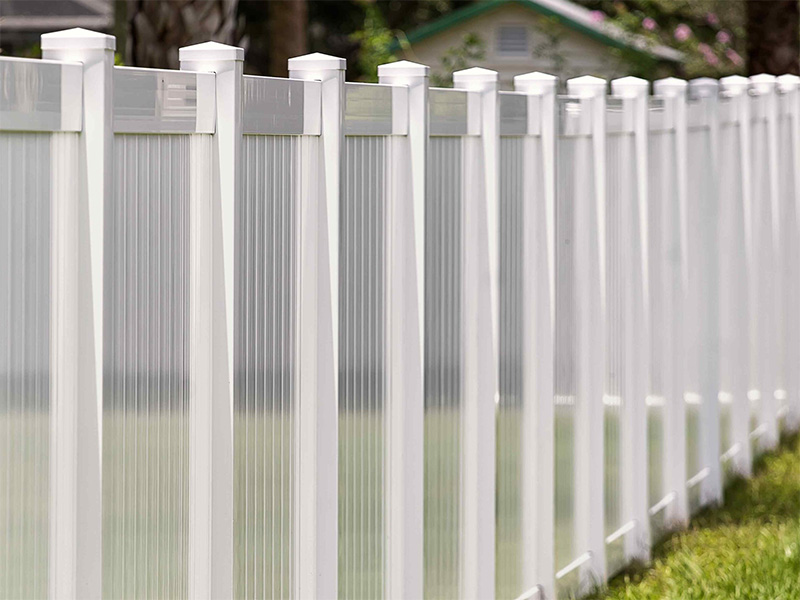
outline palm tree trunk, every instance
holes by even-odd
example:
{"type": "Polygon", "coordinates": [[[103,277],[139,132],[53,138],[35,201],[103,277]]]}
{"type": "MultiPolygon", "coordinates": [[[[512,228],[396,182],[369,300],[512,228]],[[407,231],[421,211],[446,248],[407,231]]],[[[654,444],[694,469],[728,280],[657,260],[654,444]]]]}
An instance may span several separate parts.
{"type": "Polygon", "coordinates": [[[269,54],[270,66],[269,71],[271,76],[288,76],[288,59],[308,53],[307,31],[308,19],[308,8],[306,0],[274,0],[269,3],[270,33],[270,42],[269,54]]]}
{"type": "Polygon", "coordinates": [[[178,51],[180,47],[207,41],[215,41],[227,44],[234,44],[238,41],[237,28],[237,10],[238,0],[171,0],[165,1],[143,0],[128,0],[127,13],[128,22],[127,41],[125,51],[125,63],[133,66],[175,69],[179,67],[178,51]]]}

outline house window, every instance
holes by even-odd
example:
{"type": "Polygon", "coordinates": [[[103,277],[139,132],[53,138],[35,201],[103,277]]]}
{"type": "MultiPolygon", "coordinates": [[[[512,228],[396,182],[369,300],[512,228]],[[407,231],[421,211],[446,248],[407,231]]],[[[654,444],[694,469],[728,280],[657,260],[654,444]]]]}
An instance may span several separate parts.
{"type": "Polygon", "coordinates": [[[498,54],[509,56],[518,56],[529,54],[528,39],[528,31],[526,27],[521,25],[503,25],[498,28],[496,40],[497,40],[497,50],[498,54]]]}

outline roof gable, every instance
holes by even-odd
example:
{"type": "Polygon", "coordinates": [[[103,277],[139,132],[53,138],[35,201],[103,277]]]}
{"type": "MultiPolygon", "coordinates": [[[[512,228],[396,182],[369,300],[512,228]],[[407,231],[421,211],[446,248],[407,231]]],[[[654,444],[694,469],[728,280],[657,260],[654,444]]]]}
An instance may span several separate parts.
{"type": "MultiPolygon", "coordinates": [[[[611,47],[634,52],[652,58],[674,62],[681,62],[683,54],[676,50],[663,46],[648,47],[643,38],[630,34],[611,24],[592,22],[590,10],[565,0],[486,0],[461,8],[416,29],[407,35],[407,43],[412,44],[435,35],[452,27],[507,5],[518,5],[544,16],[553,18],[566,27],[611,47]]],[[[396,48],[400,46],[396,42],[392,45],[396,48]]]]}

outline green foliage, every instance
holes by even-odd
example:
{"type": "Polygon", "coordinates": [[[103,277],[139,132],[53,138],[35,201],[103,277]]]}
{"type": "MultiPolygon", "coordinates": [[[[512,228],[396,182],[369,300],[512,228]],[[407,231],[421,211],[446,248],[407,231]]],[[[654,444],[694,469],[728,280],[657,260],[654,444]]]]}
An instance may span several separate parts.
{"type": "MultiPolygon", "coordinates": [[[[736,0],[585,0],[582,4],[606,16],[606,20],[629,32],[643,37],[650,46],[663,45],[677,49],[685,55],[685,62],[675,74],[689,78],[705,76],[717,77],[744,72],[744,2],[736,0]]],[[[650,78],[670,73],[654,73],[655,62],[629,52],[617,51],[619,55],[632,65],[633,74],[650,78]]]]}
{"type": "Polygon", "coordinates": [[[350,35],[351,40],[359,43],[358,64],[362,81],[377,82],[377,67],[382,64],[394,61],[396,57],[389,49],[394,36],[386,25],[383,15],[375,4],[368,4],[365,11],[364,28],[350,35]]]}
{"type": "Polygon", "coordinates": [[[444,54],[441,59],[441,72],[433,73],[431,77],[431,85],[439,87],[447,87],[452,86],[452,76],[453,72],[474,66],[476,62],[484,60],[486,52],[486,44],[481,35],[471,32],[464,35],[460,43],[456,46],[449,48],[444,54]]]}
{"type": "Polygon", "coordinates": [[[688,530],[671,535],[655,549],[651,569],[635,568],[613,580],[606,593],[597,595],[595,599],[616,600],[653,600],[667,598],[694,600],[721,598],[734,600],[800,598],[800,436],[785,441],[780,452],[763,457],[752,480],[738,480],[726,489],[724,507],[706,510],[693,520],[688,530]]]}

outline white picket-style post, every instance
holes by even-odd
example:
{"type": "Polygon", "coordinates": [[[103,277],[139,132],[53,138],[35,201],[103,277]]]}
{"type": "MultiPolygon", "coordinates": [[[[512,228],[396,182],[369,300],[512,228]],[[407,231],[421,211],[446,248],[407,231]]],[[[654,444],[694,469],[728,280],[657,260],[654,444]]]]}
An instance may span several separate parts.
{"type": "Polygon", "coordinates": [[[491,599],[495,591],[495,529],[496,445],[495,416],[498,393],[498,196],[499,124],[497,72],[480,68],[473,68],[453,73],[454,87],[479,92],[481,100],[481,132],[478,140],[465,139],[464,154],[465,169],[463,223],[464,238],[471,242],[462,246],[463,258],[463,379],[462,464],[462,524],[461,597],[491,599]]]}
{"type": "Polygon", "coordinates": [[[577,357],[578,380],[575,461],[576,478],[575,523],[577,547],[589,553],[590,560],[584,562],[581,568],[581,586],[585,590],[606,580],[604,497],[604,414],[605,324],[606,301],[605,280],[606,248],[605,216],[606,206],[606,80],[590,76],[585,76],[567,80],[567,88],[570,95],[587,99],[591,106],[588,115],[592,148],[592,164],[585,167],[593,169],[594,198],[578,198],[574,206],[575,230],[576,307],[579,331],[577,357]],[[596,238],[597,246],[593,248],[589,242],[596,238]]]}
{"type": "MultiPolygon", "coordinates": [[[[633,516],[635,528],[625,539],[626,557],[630,560],[649,560],[650,541],[649,510],[647,487],[643,482],[648,481],[647,440],[647,399],[649,376],[650,321],[648,237],[649,182],[648,177],[648,96],[649,84],[646,80],[634,77],[625,77],[611,81],[612,94],[622,98],[630,98],[632,102],[630,106],[637,179],[635,200],[639,218],[638,222],[627,221],[622,231],[638,238],[639,257],[630,250],[626,254],[625,272],[630,279],[626,285],[625,313],[626,317],[624,353],[626,379],[624,405],[623,443],[625,448],[622,457],[623,504],[625,516],[633,516]]],[[[627,208],[623,205],[621,219],[629,219],[627,208]]],[[[633,247],[632,241],[627,246],[633,247]]]]}
{"type": "Polygon", "coordinates": [[[668,519],[672,525],[686,526],[689,516],[686,482],[686,411],[684,397],[684,354],[683,350],[685,301],[688,276],[686,263],[687,229],[686,217],[687,193],[687,174],[686,151],[687,147],[686,80],[668,78],[654,82],[654,95],[672,99],[675,126],[676,182],[678,210],[677,239],[673,253],[680,266],[679,280],[676,284],[679,289],[674,291],[677,305],[673,305],[670,310],[674,318],[666,327],[671,327],[672,346],[666,351],[674,353],[667,359],[671,365],[665,385],[667,404],[665,446],[668,470],[668,489],[676,494],[675,501],[669,506],[668,519]]]}
{"type": "Polygon", "coordinates": [[[302,194],[300,212],[298,338],[299,342],[298,371],[299,395],[297,399],[299,426],[295,496],[297,502],[295,522],[295,597],[300,598],[335,598],[338,594],[338,454],[339,227],[340,181],[343,144],[345,59],[317,53],[289,59],[290,78],[322,81],[320,187],[317,195],[302,194]]]}
{"type": "MultiPolygon", "coordinates": [[[[795,222],[781,222],[787,240],[797,239],[800,234],[800,76],[787,74],[777,77],[778,90],[781,96],[781,108],[785,123],[779,123],[780,128],[787,124],[792,128],[782,134],[788,136],[790,156],[783,156],[784,148],[779,148],[782,160],[780,168],[792,170],[793,174],[794,189],[780,190],[781,201],[794,202],[795,222]]],[[[790,321],[784,325],[788,329],[786,353],[785,359],[787,364],[786,381],[787,406],[786,427],[796,431],[800,425],[800,376],[798,364],[800,360],[800,318],[797,314],[795,303],[800,299],[800,262],[791,257],[781,256],[786,265],[783,273],[788,274],[789,280],[785,282],[790,292],[784,295],[784,314],[790,321]]],[[[787,247],[797,250],[800,246],[797,241],[792,245],[784,246],[784,251],[787,247]]]]}
{"type": "MultiPolygon", "coordinates": [[[[758,387],[760,394],[760,424],[765,428],[759,439],[759,447],[765,451],[776,447],[778,439],[777,393],[779,372],[778,339],[781,324],[778,319],[779,312],[780,282],[777,271],[780,234],[778,185],[777,110],[776,78],[772,75],[762,74],[750,77],[750,89],[754,96],[752,102],[758,102],[750,116],[766,120],[765,139],[761,154],[751,156],[754,163],[765,161],[766,172],[754,166],[752,195],[756,248],[758,309],[757,342],[755,360],[757,365],[758,387]],[[769,213],[769,219],[763,220],[764,203],[769,213]]],[[[758,139],[752,132],[754,142],[758,139]]]]}
{"type": "Polygon", "coordinates": [[[720,503],[722,499],[722,472],[720,463],[719,346],[719,251],[719,218],[718,179],[719,175],[718,126],[718,104],[719,86],[718,81],[710,78],[699,78],[690,81],[688,87],[689,95],[704,103],[710,136],[707,178],[707,187],[699,190],[699,196],[690,211],[697,222],[691,226],[695,234],[698,255],[690,257],[690,261],[695,262],[694,268],[699,270],[700,289],[693,292],[700,299],[695,307],[699,312],[694,322],[698,324],[699,392],[702,399],[699,435],[701,464],[708,474],[702,482],[701,501],[703,505],[720,503]]]}
{"type": "Polygon", "coordinates": [[[216,126],[211,149],[211,189],[193,185],[190,200],[190,346],[192,354],[190,364],[190,469],[189,492],[189,596],[198,599],[225,598],[233,596],[234,508],[234,299],[235,206],[240,201],[243,49],[214,42],[207,42],[179,49],[181,70],[216,72],[216,126]]]}
{"type": "Polygon", "coordinates": [[[387,560],[386,597],[398,600],[423,597],[424,397],[424,228],[428,134],[428,88],[429,66],[400,61],[378,66],[379,82],[383,84],[408,86],[408,134],[394,160],[402,162],[403,167],[391,181],[388,199],[387,255],[388,299],[388,364],[389,416],[387,496],[385,504],[387,517],[387,560]]]}
{"type": "Polygon", "coordinates": [[[44,59],[79,62],[83,64],[83,127],[79,137],[78,172],[72,175],[80,182],[77,195],[65,194],[53,203],[51,238],[51,340],[50,547],[50,572],[49,593],[51,598],[100,598],[102,594],[102,487],[103,333],[104,207],[112,189],[112,72],[114,61],[115,37],[81,29],[42,34],[41,43],[44,59]]]}
{"type": "MultiPolygon", "coordinates": [[[[749,477],[752,471],[752,456],[750,440],[750,417],[751,409],[749,396],[750,376],[749,370],[753,345],[750,314],[753,309],[754,299],[750,282],[753,275],[751,176],[751,163],[750,110],[748,93],[749,81],[745,77],[734,75],[720,79],[720,91],[728,96],[733,104],[732,112],[738,126],[739,138],[739,191],[741,195],[744,239],[742,242],[746,259],[744,264],[740,266],[740,274],[745,280],[746,294],[739,300],[745,303],[746,308],[742,312],[745,331],[739,339],[743,340],[742,347],[725,349],[726,338],[722,340],[724,351],[735,352],[730,358],[737,366],[731,370],[737,375],[731,390],[721,390],[720,394],[731,394],[731,442],[736,451],[731,458],[733,470],[742,476],[749,477]]],[[[734,293],[732,289],[724,293],[734,293]]],[[[729,199],[722,198],[723,203],[729,199]]]]}
{"type": "Polygon", "coordinates": [[[522,521],[522,586],[525,591],[524,597],[533,597],[536,590],[546,599],[555,596],[554,529],[554,408],[553,404],[555,277],[555,149],[556,124],[555,101],[557,77],[538,72],[514,76],[514,90],[529,95],[528,118],[534,122],[539,131],[538,152],[535,138],[527,136],[524,143],[523,224],[523,281],[522,285],[523,337],[523,397],[521,499],[522,521]],[[539,168],[534,168],[533,161],[539,161],[539,168]]]}

